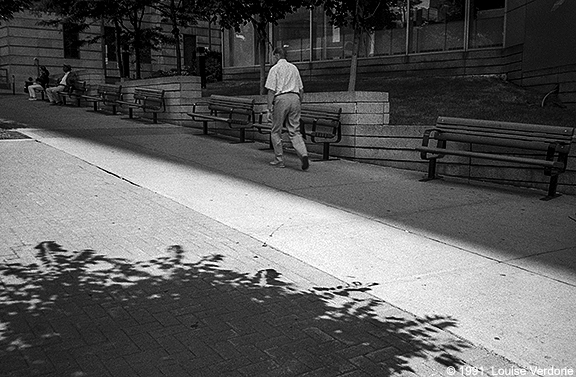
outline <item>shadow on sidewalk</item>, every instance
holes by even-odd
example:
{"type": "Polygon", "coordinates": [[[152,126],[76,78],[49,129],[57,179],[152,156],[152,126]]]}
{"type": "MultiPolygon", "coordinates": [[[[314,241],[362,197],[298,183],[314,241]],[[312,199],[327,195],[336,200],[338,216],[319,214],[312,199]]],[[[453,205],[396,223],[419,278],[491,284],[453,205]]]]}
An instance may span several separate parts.
{"type": "Polygon", "coordinates": [[[0,295],[0,374],[14,376],[46,374],[55,376],[162,375],[178,376],[193,375],[244,375],[248,376],[301,375],[311,372],[332,376],[353,372],[382,376],[413,370],[412,366],[420,360],[444,368],[462,364],[457,354],[470,346],[462,340],[447,339],[442,330],[456,326],[454,319],[443,317],[414,318],[377,314],[382,302],[367,295],[356,295],[354,291],[369,288],[299,290],[283,279],[280,271],[264,270],[252,275],[223,268],[221,255],[206,256],[195,262],[188,261],[185,249],[176,245],[169,247],[165,257],[139,262],[107,257],[92,250],[69,251],[49,240],[36,246],[38,264],[17,264],[0,265],[0,279],[4,283],[0,295]]]}

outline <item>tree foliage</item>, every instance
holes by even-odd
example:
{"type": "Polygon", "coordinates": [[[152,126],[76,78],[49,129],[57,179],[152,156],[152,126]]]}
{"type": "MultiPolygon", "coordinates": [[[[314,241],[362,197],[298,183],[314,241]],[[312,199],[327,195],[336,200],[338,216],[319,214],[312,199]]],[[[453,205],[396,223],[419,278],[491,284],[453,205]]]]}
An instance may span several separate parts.
{"type": "Polygon", "coordinates": [[[170,30],[171,38],[171,42],[175,45],[177,66],[176,69],[177,74],[181,74],[182,70],[182,54],[180,46],[181,37],[180,28],[191,26],[197,24],[199,20],[210,21],[214,21],[214,15],[218,6],[218,2],[207,0],[162,0],[151,2],[150,7],[155,9],[162,18],[162,21],[170,24],[172,29],[170,30]]]}
{"type": "Polygon", "coordinates": [[[338,27],[349,27],[353,29],[354,34],[349,83],[348,90],[354,92],[356,83],[359,47],[362,35],[366,33],[371,34],[377,30],[385,28],[394,20],[394,16],[391,10],[391,4],[392,0],[325,0],[321,2],[324,5],[326,13],[330,18],[332,24],[338,27]]]}
{"type": "Polygon", "coordinates": [[[13,14],[29,9],[32,5],[32,0],[0,0],[0,21],[5,21],[13,19],[13,14]]]}
{"type": "Polygon", "coordinates": [[[279,20],[284,19],[287,14],[294,12],[304,5],[310,4],[310,0],[231,0],[229,1],[222,1],[218,12],[220,25],[224,28],[230,28],[238,31],[240,27],[249,23],[253,25],[258,37],[258,50],[260,69],[260,91],[263,95],[265,91],[264,85],[265,83],[265,70],[267,47],[270,44],[268,32],[269,24],[276,25],[279,20]]]}
{"type": "MultiPolygon", "coordinates": [[[[133,54],[136,67],[136,78],[141,78],[141,62],[146,52],[157,48],[160,44],[168,41],[160,27],[156,26],[148,26],[143,22],[153,0],[40,0],[35,9],[40,12],[46,13],[54,17],[42,23],[54,26],[66,23],[77,24],[80,30],[87,29],[90,25],[99,24],[103,22],[113,25],[116,31],[116,40],[118,63],[121,74],[124,77],[121,49],[128,48],[133,54]]],[[[92,43],[101,39],[101,35],[86,41],[92,43]]]]}

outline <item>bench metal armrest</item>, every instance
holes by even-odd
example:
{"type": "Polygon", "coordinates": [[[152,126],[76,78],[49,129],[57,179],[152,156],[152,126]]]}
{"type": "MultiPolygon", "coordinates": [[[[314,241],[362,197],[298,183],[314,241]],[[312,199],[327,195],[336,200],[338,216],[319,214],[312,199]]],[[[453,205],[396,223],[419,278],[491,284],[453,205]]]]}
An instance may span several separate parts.
{"type": "MultiPolygon", "coordinates": [[[[430,139],[435,139],[439,132],[436,128],[432,128],[430,129],[426,129],[424,132],[422,140],[422,147],[429,147],[430,141],[430,139]]],[[[428,153],[431,153],[430,152],[423,150],[420,151],[421,159],[428,160],[428,153]]],[[[442,157],[443,155],[438,154],[436,157],[442,157]]],[[[437,146],[440,147],[440,145],[437,146]]]]}

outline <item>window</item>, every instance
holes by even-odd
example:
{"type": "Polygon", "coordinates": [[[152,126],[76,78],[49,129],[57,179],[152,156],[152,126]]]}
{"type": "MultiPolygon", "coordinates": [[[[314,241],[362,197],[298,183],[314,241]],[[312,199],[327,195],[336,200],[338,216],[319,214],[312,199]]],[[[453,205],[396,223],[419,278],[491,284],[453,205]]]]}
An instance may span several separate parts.
{"type": "Polygon", "coordinates": [[[140,52],[140,59],[141,63],[147,64],[151,64],[152,62],[152,50],[150,46],[142,46],[140,52]]]}
{"type": "Polygon", "coordinates": [[[190,68],[188,69],[195,67],[196,57],[197,39],[196,35],[188,34],[183,34],[183,50],[184,66],[190,68]]]}
{"type": "Polygon", "coordinates": [[[308,61],[310,58],[310,10],[303,8],[295,13],[287,14],[285,19],[279,20],[277,25],[274,29],[274,40],[273,47],[287,46],[286,48],[289,60],[294,62],[303,61],[308,61]]]}
{"type": "Polygon", "coordinates": [[[63,24],[63,40],[64,54],[64,58],[73,59],[80,59],[80,47],[81,43],[79,39],[79,27],[74,24],[63,24]]]}
{"type": "Polygon", "coordinates": [[[106,62],[116,62],[117,60],[116,42],[115,27],[104,27],[104,38],[106,58],[106,62]]]}
{"type": "Polygon", "coordinates": [[[505,6],[505,0],[470,0],[470,23],[469,48],[482,48],[503,46],[503,33],[505,6]]]}
{"type": "Polygon", "coordinates": [[[400,2],[391,6],[390,22],[384,28],[374,31],[372,55],[402,55],[406,53],[407,24],[405,4],[400,2]]]}
{"type": "Polygon", "coordinates": [[[228,38],[224,40],[227,53],[224,62],[226,67],[241,67],[252,66],[256,64],[256,41],[254,30],[250,25],[240,27],[240,31],[236,32],[233,30],[229,30],[228,38]]]}
{"type": "MultiPolygon", "coordinates": [[[[381,21],[372,35],[363,35],[359,48],[359,57],[395,55],[404,55],[452,51],[465,51],[474,49],[502,47],[504,43],[505,0],[394,0],[387,3],[390,7],[385,12],[373,14],[381,21]]],[[[273,46],[288,45],[289,61],[317,61],[349,58],[352,52],[353,40],[353,31],[348,27],[336,28],[326,15],[322,6],[310,9],[302,8],[297,13],[289,14],[274,27],[273,46]]],[[[229,32],[224,48],[227,53],[225,66],[251,66],[257,63],[254,30],[249,26],[244,26],[241,33],[229,32]]]]}
{"type": "Polygon", "coordinates": [[[464,22],[465,14],[463,1],[443,0],[436,0],[425,3],[421,2],[413,1],[414,6],[410,11],[411,20],[409,34],[409,51],[415,53],[457,50],[464,50],[464,22]]]}

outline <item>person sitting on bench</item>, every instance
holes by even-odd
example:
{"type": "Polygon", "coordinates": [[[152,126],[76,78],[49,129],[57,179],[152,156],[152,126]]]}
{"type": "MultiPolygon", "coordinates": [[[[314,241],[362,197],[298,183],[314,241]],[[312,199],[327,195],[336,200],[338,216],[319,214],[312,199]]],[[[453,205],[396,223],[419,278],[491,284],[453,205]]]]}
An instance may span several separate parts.
{"type": "Polygon", "coordinates": [[[49,82],[49,72],[46,67],[42,65],[40,68],[40,74],[35,81],[35,82],[27,87],[29,94],[29,100],[36,100],[36,90],[41,90],[46,89],[49,82]]]}
{"type": "Polygon", "coordinates": [[[64,74],[58,82],[58,86],[47,88],[46,93],[49,101],[51,105],[63,105],[63,100],[59,93],[73,88],[78,79],[76,72],[73,72],[70,65],[64,64],[63,67],[64,74]]]}

